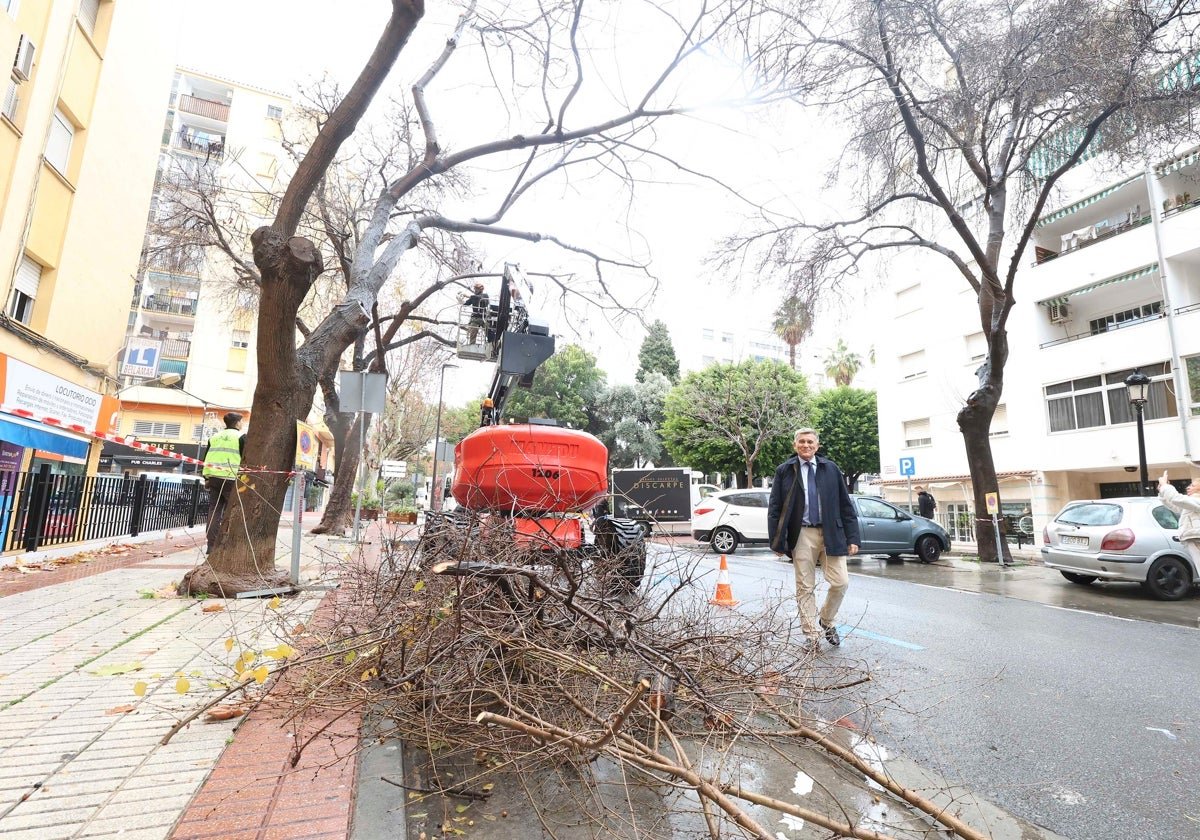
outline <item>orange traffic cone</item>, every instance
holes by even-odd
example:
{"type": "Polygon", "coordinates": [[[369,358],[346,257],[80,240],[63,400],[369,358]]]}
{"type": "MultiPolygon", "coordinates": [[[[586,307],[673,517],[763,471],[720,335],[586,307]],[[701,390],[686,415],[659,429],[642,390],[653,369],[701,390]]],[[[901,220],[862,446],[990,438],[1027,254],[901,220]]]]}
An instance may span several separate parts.
{"type": "Polygon", "coordinates": [[[715,594],[709,603],[715,605],[727,607],[734,607],[741,603],[733,598],[730,583],[726,556],[722,553],[720,563],[715,594]]]}

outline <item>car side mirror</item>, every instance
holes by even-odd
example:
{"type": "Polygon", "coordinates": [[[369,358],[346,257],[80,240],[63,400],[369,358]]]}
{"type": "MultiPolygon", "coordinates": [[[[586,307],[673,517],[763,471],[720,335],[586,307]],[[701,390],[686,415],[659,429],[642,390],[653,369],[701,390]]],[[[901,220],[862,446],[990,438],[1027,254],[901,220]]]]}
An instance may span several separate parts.
{"type": "Polygon", "coordinates": [[[899,521],[910,521],[913,517],[908,514],[903,512],[899,512],[897,517],[899,521]]]}

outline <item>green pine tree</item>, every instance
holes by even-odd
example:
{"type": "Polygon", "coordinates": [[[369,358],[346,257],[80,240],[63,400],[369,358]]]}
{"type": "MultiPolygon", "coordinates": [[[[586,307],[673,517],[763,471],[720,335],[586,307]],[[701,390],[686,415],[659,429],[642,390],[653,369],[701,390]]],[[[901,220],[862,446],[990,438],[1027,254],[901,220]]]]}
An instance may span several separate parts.
{"type": "Polygon", "coordinates": [[[673,385],[679,381],[679,364],[667,326],[662,320],[657,320],[652,323],[639,351],[639,367],[636,374],[637,381],[642,383],[648,373],[655,372],[663,374],[673,385]]]}

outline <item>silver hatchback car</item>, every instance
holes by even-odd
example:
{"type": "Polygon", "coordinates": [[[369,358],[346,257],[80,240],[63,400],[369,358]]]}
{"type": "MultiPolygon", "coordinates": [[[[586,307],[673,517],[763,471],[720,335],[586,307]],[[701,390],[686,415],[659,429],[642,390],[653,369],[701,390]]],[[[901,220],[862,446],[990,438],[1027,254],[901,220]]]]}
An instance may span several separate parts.
{"type": "Polygon", "coordinates": [[[1153,496],[1071,501],[1044,530],[1041,554],[1045,565],[1060,572],[1069,581],[1085,586],[1099,579],[1141,583],[1156,599],[1179,600],[1186,596],[1200,577],[1200,572],[1179,540],[1177,515],[1153,496]]]}

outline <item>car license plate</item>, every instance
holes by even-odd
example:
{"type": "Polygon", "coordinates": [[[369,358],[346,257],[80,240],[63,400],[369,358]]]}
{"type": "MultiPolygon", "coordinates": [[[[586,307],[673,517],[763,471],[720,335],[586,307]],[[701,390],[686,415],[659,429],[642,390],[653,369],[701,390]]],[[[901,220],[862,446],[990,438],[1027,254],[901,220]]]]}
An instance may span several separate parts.
{"type": "Polygon", "coordinates": [[[1089,541],[1088,537],[1063,535],[1060,539],[1061,544],[1069,546],[1084,547],[1089,547],[1089,541]]]}

